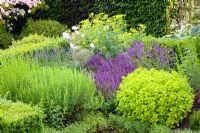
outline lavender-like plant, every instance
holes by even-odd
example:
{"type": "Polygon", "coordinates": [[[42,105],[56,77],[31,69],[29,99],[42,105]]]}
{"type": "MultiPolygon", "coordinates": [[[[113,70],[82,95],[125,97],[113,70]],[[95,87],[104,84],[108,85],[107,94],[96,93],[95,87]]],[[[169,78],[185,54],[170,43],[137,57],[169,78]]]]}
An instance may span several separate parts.
{"type": "MultiPolygon", "coordinates": [[[[152,47],[148,46],[144,46],[144,44],[140,41],[133,43],[132,47],[127,47],[125,51],[126,52],[121,52],[114,58],[109,57],[107,60],[104,58],[99,55],[101,54],[97,54],[91,57],[85,67],[93,71],[94,78],[96,82],[96,86],[100,89],[105,96],[109,95],[113,92],[115,92],[118,88],[123,76],[125,76],[129,73],[131,73],[139,66],[150,68],[154,67],[158,69],[169,69],[170,67],[170,63],[174,62],[173,58],[171,58],[171,52],[166,48],[161,48],[157,43],[153,41],[153,43],[152,47]]],[[[174,56],[174,52],[172,50],[172,56],[174,56]]]]}

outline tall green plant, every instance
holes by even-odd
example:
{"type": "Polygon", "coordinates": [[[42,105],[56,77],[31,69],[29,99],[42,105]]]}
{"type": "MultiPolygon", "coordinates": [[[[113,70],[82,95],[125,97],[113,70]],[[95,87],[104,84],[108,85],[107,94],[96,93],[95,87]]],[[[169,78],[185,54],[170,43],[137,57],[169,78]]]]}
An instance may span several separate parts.
{"type": "Polygon", "coordinates": [[[197,94],[200,90],[200,72],[199,74],[200,70],[200,59],[199,59],[197,54],[197,50],[195,46],[196,45],[188,45],[186,49],[185,50],[185,51],[180,52],[180,63],[177,63],[177,67],[180,74],[181,72],[183,75],[187,75],[188,79],[188,80],[190,84],[196,92],[197,94]]]}
{"type": "Polygon", "coordinates": [[[9,57],[2,57],[1,60],[1,67],[0,71],[1,75],[1,80],[2,88],[1,93],[0,95],[5,96],[7,96],[7,98],[11,99],[14,101],[16,101],[18,99],[17,92],[19,92],[18,88],[20,87],[20,82],[23,80],[24,76],[25,75],[33,69],[36,68],[36,64],[33,64],[30,60],[24,61],[23,57],[13,57],[7,56],[9,57]]]}
{"type": "Polygon", "coordinates": [[[2,83],[2,91],[1,95],[7,95],[7,98],[15,101],[19,100],[25,102],[25,103],[40,104],[43,108],[46,115],[46,122],[51,126],[57,127],[64,126],[70,121],[73,121],[73,119],[76,119],[76,114],[86,111],[91,111],[97,109],[101,106],[103,98],[96,91],[95,85],[93,81],[88,74],[83,74],[77,70],[59,66],[41,67],[39,63],[26,59],[25,57],[21,58],[17,58],[12,58],[8,59],[6,58],[2,59],[1,63],[2,83]]]}

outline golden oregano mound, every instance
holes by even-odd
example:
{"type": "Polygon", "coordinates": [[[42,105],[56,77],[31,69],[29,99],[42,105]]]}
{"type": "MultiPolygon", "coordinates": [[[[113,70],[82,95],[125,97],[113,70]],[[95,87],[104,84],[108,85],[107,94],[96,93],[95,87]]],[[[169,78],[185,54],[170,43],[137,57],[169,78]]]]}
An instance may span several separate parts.
{"type": "Polygon", "coordinates": [[[187,115],[191,108],[193,103],[194,96],[192,88],[189,85],[186,78],[181,76],[176,72],[174,71],[170,73],[165,71],[160,71],[153,69],[149,70],[140,68],[125,77],[124,77],[120,85],[120,89],[116,92],[116,98],[115,102],[117,106],[117,112],[120,114],[133,120],[138,120],[149,123],[154,124],[161,124],[166,125],[172,128],[179,124],[187,115]]]}

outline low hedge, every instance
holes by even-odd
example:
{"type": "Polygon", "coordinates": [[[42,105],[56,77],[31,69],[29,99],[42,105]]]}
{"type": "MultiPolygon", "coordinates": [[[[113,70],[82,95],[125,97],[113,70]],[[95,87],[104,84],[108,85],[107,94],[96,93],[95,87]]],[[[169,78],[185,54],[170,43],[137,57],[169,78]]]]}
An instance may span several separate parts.
{"type": "Polygon", "coordinates": [[[28,105],[24,104],[20,102],[14,103],[10,101],[7,101],[3,99],[0,99],[0,132],[7,133],[26,133],[24,132],[33,133],[37,133],[42,132],[43,128],[42,120],[43,118],[43,113],[40,109],[36,107],[32,107],[28,105]]]}
{"type": "Polygon", "coordinates": [[[34,41],[33,40],[34,37],[32,35],[28,37],[26,37],[20,41],[14,42],[14,45],[8,49],[1,51],[0,52],[0,57],[13,55],[17,56],[18,55],[22,55],[26,53],[27,55],[27,53],[31,54],[29,53],[34,53],[36,51],[41,51],[45,49],[47,49],[58,48],[62,46],[67,46],[66,43],[66,41],[62,38],[58,37],[54,38],[49,38],[51,37],[46,38],[42,36],[41,35],[41,39],[38,39],[34,41]],[[33,41],[25,41],[27,40],[31,40],[33,41]]]}
{"type": "Polygon", "coordinates": [[[150,44],[154,41],[160,45],[167,48],[173,48],[174,50],[178,50],[177,47],[181,48],[181,49],[189,47],[187,46],[190,45],[196,45],[197,47],[198,43],[198,38],[193,37],[189,37],[184,39],[170,38],[154,38],[150,36],[145,36],[147,37],[142,37],[141,40],[146,44],[150,44]]]}

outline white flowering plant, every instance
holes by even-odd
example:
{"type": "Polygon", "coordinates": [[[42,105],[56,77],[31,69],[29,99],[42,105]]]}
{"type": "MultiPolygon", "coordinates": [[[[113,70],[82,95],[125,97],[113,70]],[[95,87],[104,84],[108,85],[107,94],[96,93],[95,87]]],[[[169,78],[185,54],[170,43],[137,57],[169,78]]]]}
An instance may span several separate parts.
{"type": "MultiPolygon", "coordinates": [[[[83,48],[83,46],[82,46],[85,36],[84,34],[79,32],[79,27],[77,26],[72,26],[72,31],[67,31],[62,34],[63,38],[70,44],[70,48],[73,49],[83,48]]],[[[93,44],[91,48],[94,48],[94,44],[93,44]]]]}
{"type": "Polygon", "coordinates": [[[72,63],[76,66],[74,67],[83,66],[93,54],[95,48],[95,44],[91,42],[88,46],[87,48],[83,47],[83,40],[85,39],[85,35],[79,32],[79,27],[77,26],[72,26],[72,31],[69,31],[69,30],[65,32],[63,32],[62,36],[68,43],[70,47],[70,49],[69,53],[71,54],[72,60],[75,63],[72,63]]]}

